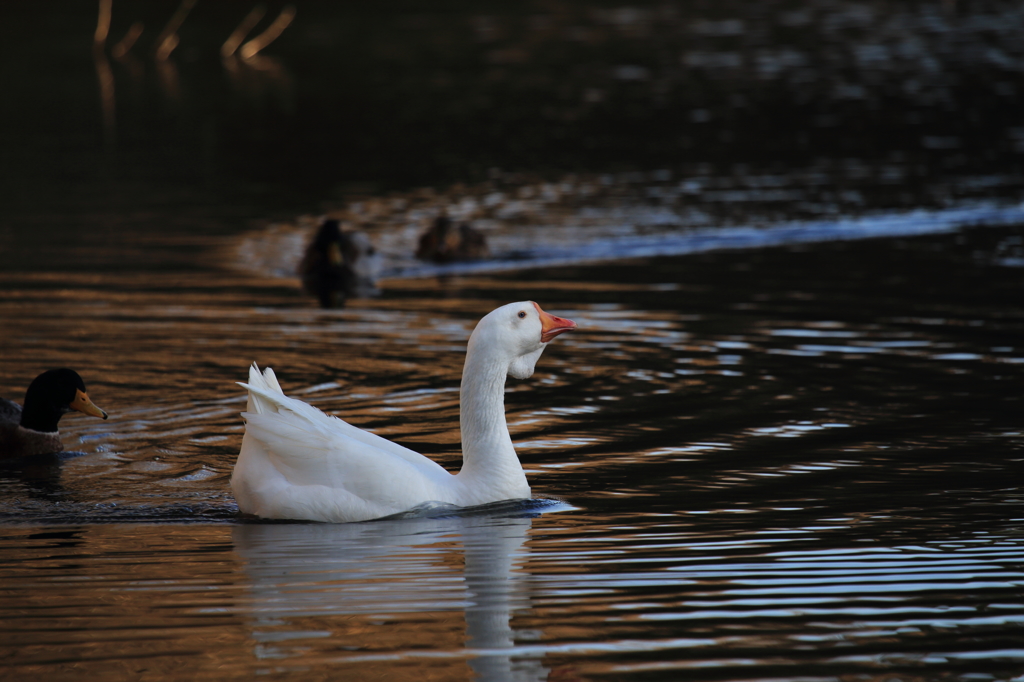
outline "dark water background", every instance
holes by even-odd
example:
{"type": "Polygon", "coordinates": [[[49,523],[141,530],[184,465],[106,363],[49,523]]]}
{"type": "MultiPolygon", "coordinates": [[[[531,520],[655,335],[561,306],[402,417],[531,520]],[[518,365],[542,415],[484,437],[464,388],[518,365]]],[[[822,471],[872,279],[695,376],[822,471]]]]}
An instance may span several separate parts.
{"type": "MultiPolygon", "coordinates": [[[[252,6],[199,0],[182,24],[170,59],[153,59],[154,41],[179,4],[114,2],[108,42],[94,52],[95,6],[89,2],[3,5],[0,116],[0,394],[15,398],[42,368],[75,366],[111,420],[65,417],[63,442],[83,457],[6,465],[0,472],[0,679],[86,679],[789,680],[1010,680],[1024,677],[1024,400],[1024,236],[1021,192],[1024,13],[1016,2],[607,4],[383,3],[368,9],[300,1],[294,21],[253,63],[221,63],[219,46],[252,6]],[[499,304],[529,298],[581,325],[549,346],[532,380],[509,383],[507,420],[538,502],[506,504],[473,513],[342,525],[255,522],[239,517],[227,484],[242,435],[238,387],[251,360],[274,367],[288,392],[457,468],[458,383],[466,338],[478,318],[499,304]],[[305,234],[297,216],[335,209],[398,254],[402,231],[414,233],[440,207],[476,211],[493,242],[538,261],[557,250],[560,265],[384,279],[382,297],[323,312],[264,253],[305,234]],[[771,247],[705,251],[706,231],[753,227],[773,235],[816,224],[813,240],[783,238],[771,247]],[[850,219],[869,221],[885,238],[833,241],[850,219]],[[642,242],[689,255],[612,261],[642,242]],[[113,48],[136,19],[146,25],[136,48],[118,60],[113,48]]],[[[283,9],[272,3],[257,33],[283,9]]]]}

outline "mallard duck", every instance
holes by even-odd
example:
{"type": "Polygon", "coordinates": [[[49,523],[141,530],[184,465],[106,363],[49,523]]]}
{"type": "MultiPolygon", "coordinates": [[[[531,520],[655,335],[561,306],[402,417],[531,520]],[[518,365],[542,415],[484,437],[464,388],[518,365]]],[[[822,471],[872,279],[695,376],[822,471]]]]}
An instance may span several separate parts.
{"type": "Polygon", "coordinates": [[[425,232],[420,236],[416,253],[416,257],[423,260],[431,260],[438,263],[484,258],[490,253],[483,234],[466,223],[455,224],[446,216],[439,216],[425,232]]]}
{"type": "Polygon", "coordinates": [[[339,220],[325,219],[321,223],[313,239],[308,246],[298,268],[305,291],[317,297],[323,308],[343,307],[347,299],[374,296],[377,292],[374,273],[376,252],[366,234],[361,232],[343,232],[339,220]]]}
{"type": "Polygon", "coordinates": [[[63,368],[46,371],[35,378],[27,389],[23,407],[9,400],[0,399],[0,458],[13,458],[61,452],[64,448],[58,430],[58,422],[64,414],[72,410],[104,419],[109,415],[91,402],[86,390],[85,384],[78,373],[69,369],[63,368]]]}
{"type": "Polygon", "coordinates": [[[554,337],[577,328],[574,322],[546,313],[534,302],[526,301],[505,305],[484,316],[470,336],[462,378],[460,400],[463,466],[456,476],[423,455],[329,415],[297,399],[285,396],[271,368],[261,373],[255,364],[250,368],[248,384],[239,384],[249,391],[242,447],[231,478],[231,487],[241,511],[265,518],[344,522],[367,520],[402,512],[430,502],[466,507],[504,500],[529,498],[531,491],[508,432],[504,412],[504,387],[507,374],[522,380],[531,376],[542,352],[554,337]]]}

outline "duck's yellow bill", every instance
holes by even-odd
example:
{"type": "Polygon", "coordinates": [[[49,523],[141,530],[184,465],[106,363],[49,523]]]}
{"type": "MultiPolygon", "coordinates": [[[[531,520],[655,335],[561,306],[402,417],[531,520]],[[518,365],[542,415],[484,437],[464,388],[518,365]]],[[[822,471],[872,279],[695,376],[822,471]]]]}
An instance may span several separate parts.
{"type": "Polygon", "coordinates": [[[80,390],[76,390],[76,397],[70,404],[71,409],[81,412],[85,414],[105,419],[108,417],[107,413],[92,402],[86,393],[80,390]]]}

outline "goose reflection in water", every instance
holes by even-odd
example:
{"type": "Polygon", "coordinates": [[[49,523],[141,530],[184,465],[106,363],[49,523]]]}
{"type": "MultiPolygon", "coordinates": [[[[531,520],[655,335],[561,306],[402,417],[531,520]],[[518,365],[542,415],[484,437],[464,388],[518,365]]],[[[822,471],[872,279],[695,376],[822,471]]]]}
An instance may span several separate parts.
{"type": "MultiPolygon", "coordinates": [[[[276,669],[290,658],[313,655],[308,645],[311,638],[332,638],[323,653],[339,663],[414,659],[423,648],[423,637],[431,637],[429,651],[448,650],[454,657],[466,657],[478,681],[494,682],[547,680],[548,672],[539,659],[514,655],[516,635],[510,621],[513,612],[530,608],[527,575],[518,570],[532,519],[524,516],[464,515],[445,518],[392,518],[373,522],[342,524],[245,524],[233,529],[234,550],[242,557],[251,592],[246,609],[252,616],[258,657],[274,659],[276,669]],[[448,630],[424,633],[416,621],[409,621],[415,642],[409,640],[410,627],[392,615],[464,610],[465,642],[448,641],[448,630]],[[284,644],[303,639],[301,648],[284,644]],[[348,649],[350,656],[337,656],[348,649]]],[[[508,510],[509,502],[496,506],[508,510]]]]}

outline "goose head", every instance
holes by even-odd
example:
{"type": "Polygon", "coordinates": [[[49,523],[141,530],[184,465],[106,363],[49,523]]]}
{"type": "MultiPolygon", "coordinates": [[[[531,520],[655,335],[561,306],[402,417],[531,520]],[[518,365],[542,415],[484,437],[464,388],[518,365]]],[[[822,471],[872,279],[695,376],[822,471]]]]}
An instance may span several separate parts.
{"type": "Polygon", "coordinates": [[[533,374],[536,362],[549,342],[558,335],[576,328],[576,322],[544,312],[534,301],[523,301],[499,307],[480,320],[469,341],[469,353],[484,351],[492,361],[507,366],[507,374],[519,379],[525,379],[533,374]]]}

